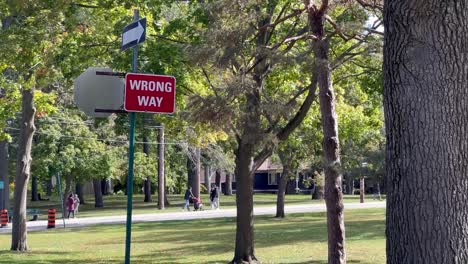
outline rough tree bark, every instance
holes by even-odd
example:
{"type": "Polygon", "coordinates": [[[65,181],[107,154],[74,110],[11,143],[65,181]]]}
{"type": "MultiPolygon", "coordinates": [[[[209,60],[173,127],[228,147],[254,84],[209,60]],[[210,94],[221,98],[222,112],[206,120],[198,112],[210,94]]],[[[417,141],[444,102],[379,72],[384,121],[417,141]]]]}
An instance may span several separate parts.
{"type": "Polygon", "coordinates": [[[104,207],[102,191],[101,190],[101,181],[98,179],[93,179],[93,187],[95,199],[95,207],[97,208],[104,207]]]}
{"type": "Polygon", "coordinates": [[[37,187],[38,189],[37,182],[37,178],[36,176],[32,176],[31,179],[31,201],[39,201],[38,192],[37,187]]]}
{"type": "Polygon", "coordinates": [[[223,194],[228,195],[232,195],[232,173],[226,172],[225,185],[225,193],[223,194]]]}
{"type": "MultiPolygon", "coordinates": [[[[144,182],[144,188],[143,186],[144,192],[144,202],[150,202],[152,201],[151,188],[151,175],[147,175],[147,177],[144,182]]],[[[143,151],[147,156],[149,155],[149,151],[148,136],[146,135],[144,135],[143,140],[143,151]]]]}
{"type": "Polygon", "coordinates": [[[83,184],[81,183],[76,183],[75,186],[75,193],[77,194],[80,201],[80,204],[85,204],[85,200],[83,194],[83,184]]]}
{"type": "Polygon", "coordinates": [[[468,241],[467,237],[468,223],[468,164],[467,153],[468,91],[467,87],[468,73],[467,62],[468,18],[468,1],[404,0],[384,1],[384,15],[385,37],[383,74],[384,80],[384,105],[386,136],[386,159],[387,209],[386,213],[387,263],[391,264],[420,263],[468,263],[468,241]]]}
{"type": "Polygon", "coordinates": [[[233,264],[250,263],[256,263],[257,261],[254,250],[254,234],[253,211],[253,172],[252,170],[254,150],[254,145],[249,141],[244,139],[239,144],[236,154],[236,166],[235,170],[236,180],[236,200],[237,206],[235,256],[231,263],[233,264]]]}
{"type": "Polygon", "coordinates": [[[342,189],[342,177],[339,171],[341,166],[340,161],[338,131],[338,122],[335,107],[335,97],[331,79],[331,72],[329,54],[329,46],[330,38],[326,37],[324,24],[326,20],[326,12],[328,8],[328,1],[323,0],[319,9],[310,1],[306,1],[307,6],[309,30],[316,37],[312,42],[312,48],[314,56],[314,74],[316,74],[319,90],[319,98],[322,123],[323,137],[323,155],[325,178],[325,198],[327,210],[328,250],[328,264],[337,264],[346,263],[345,240],[345,234],[342,189]]]}
{"type": "Polygon", "coordinates": [[[20,251],[28,251],[26,221],[26,210],[27,190],[30,173],[31,162],[32,160],[31,153],[32,141],[35,129],[34,122],[34,117],[36,110],[34,106],[34,87],[28,90],[24,89],[22,91],[22,109],[21,128],[19,138],[17,154],[14,196],[13,218],[12,237],[11,250],[20,251]]]}
{"type": "Polygon", "coordinates": [[[263,86],[263,79],[258,79],[257,89],[246,95],[246,107],[250,110],[244,117],[242,137],[237,138],[238,147],[235,152],[236,197],[236,207],[237,211],[236,224],[235,254],[231,264],[250,263],[257,263],[257,259],[255,255],[254,244],[253,197],[253,189],[254,161],[255,146],[260,137],[258,133],[260,130],[260,100],[259,91],[263,86]]]}
{"type": "Polygon", "coordinates": [[[158,189],[158,207],[160,210],[164,209],[166,204],[167,198],[165,193],[166,187],[165,189],[166,184],[165,177],[165,170],[164,163],[165,159],[164,152],[165,148],[164,141],[165,143],[164,136],[164,126],[161,125],[161,128],[158,135],[158,189]]]}
{"type": "Polygon", "coordinates": [[[6,140],[2,140],[1,142],[0,140],[0,180],[4,182],[4,188],[2,191],[3,199],[0,199],[4,202],[0,205],[0,209],[5,209],[9,210],[9,186],[8,165],[8,143],[6,140]]]}

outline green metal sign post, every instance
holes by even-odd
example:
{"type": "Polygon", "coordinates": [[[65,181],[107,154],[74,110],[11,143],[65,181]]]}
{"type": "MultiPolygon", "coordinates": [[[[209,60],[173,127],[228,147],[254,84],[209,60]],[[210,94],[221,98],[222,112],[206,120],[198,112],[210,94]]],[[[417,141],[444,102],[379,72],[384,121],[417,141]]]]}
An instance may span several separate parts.
{"type": "MultiPolygon", "coordinates": [[[[129,161],[128,166],[127,189],[127,209],[126,232],[126,236],[125,259],[125,264],[130,264],[131,240],[132,211],[133,195],[133,173],[135,134],[135,112],[129,112],[130,119],[129,142],[129,161]]],[[[137,72],[137,45],[133,46],[132,59],[132,72],[137,72]]],[[[139,19],[139,11],[134,9],[134,22],[137,22],[139,19]]]]}

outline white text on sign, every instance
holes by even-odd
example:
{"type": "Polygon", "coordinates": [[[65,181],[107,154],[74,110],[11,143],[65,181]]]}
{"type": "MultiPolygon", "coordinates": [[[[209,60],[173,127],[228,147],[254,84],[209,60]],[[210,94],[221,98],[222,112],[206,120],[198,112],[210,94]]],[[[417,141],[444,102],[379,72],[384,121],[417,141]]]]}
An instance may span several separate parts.
{"type": "Polygon", "coordinates": [[[154,92],[152,91],[163,92],[168,92],[168,93],[172,92],[172,83],[170,82],[151,81],[141,80],[131,80],[130,83],[130,88],[131,90],[144,91],[149,91],[154,92]]]}

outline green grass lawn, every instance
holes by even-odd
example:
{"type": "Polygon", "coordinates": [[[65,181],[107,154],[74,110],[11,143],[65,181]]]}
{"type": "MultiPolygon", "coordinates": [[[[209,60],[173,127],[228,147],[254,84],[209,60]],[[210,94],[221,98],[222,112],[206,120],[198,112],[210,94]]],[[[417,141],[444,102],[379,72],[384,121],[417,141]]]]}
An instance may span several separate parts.
{"type": "MultiPolygon", "coordinates": [[[[132,263],[226,263],[233,258],[235,230],[235,218],[210,219],[191,221],[177,221],[153,223],[133,224],[132,263]]],[[[76,229],[60,229],[28,233],[28,241],[31,251],[27,253],[18,253],[9,251],[11,234],[0,235],[0,263],[17,263],[21,264],[38,263],[69,264],[88,263],[123,263],[125,243],[125,225],[105,225],[76,229]]],[[[326,264],[327,252],[326,213],[311,213],[307,214],[295,214],[281,220],[266,216],[255,217],[256,255],[263,263],[300,264],[310,263],[326,264]]],[[[345,210],[347,259],[350,264],[374,264],[385,263],[385,209],[345,210]]]]}
{"type": "MultiPolygon", "coordinates": [[[[94,196],[85,196],[85,203],[80,206],[78,217],[102,216],[113,215],[122,215],[126,214],[126,209],[127,197],[124,195],[110,195],[104,197],[104,208],[94,208],[94,196]]],[[[157,210],[157,196],[153,196],[153,202],[147,203],[143,202],[144,198],[143,194],[136,194],[133,198],[133,214],[144,214],[162,212],[172,212],[181,210],[183,202],[183,195],[169,195],[168,199],[171,205],[163,211],[157,210]]],[[[47,210],[54,207],[58,213],[57,218],[61,217],[61,210],[60,203],[57,197],[52,197],[51,201],[42,201],[32,202],[28,200],[27,208],[35,208],[40,210],[42,214],[38,219],[47,220],[47,210]]],[[[286,205],[301,204],[324,203],[324,201],[311,200],[311,196],[301,194],[297,195],[294,194],[290,195],[286,195],[286,205]]],[[[254,203],[256,207],[261,206],[274,206],[276,203],[276,194],[254,194],[254,203]]],[[[235,208],[235,195],[229,196],[220,195],[220,204],[222,208],[235,208]]],[[[344,195],[344,203],[355,202],[359,202],[359,195],[344,195]]],[[[202,194],[202,200],[207,208],[209,208],[209,198],[208,194],[202,194]]],[[[375,201],[370,194],[366,201],[375,201]]]]}

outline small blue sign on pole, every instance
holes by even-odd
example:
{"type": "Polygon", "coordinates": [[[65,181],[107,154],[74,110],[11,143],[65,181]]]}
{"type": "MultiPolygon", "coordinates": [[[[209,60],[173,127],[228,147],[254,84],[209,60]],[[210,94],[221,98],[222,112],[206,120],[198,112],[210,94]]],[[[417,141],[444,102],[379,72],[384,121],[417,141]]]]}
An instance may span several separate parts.
{"type": "Polygon", "coordinates": [[[0,189],[4,189],[4,181],[0,181],[0,189]]]}
{"type": "Polygon", "coordinates": [[[146,33],[146,18],[142,18],[144,19],[139,20],[128,25],[122,30],[122,40],[121,51],[123,51],[127,49],[135,46],[145,41],[146,33]]]}

